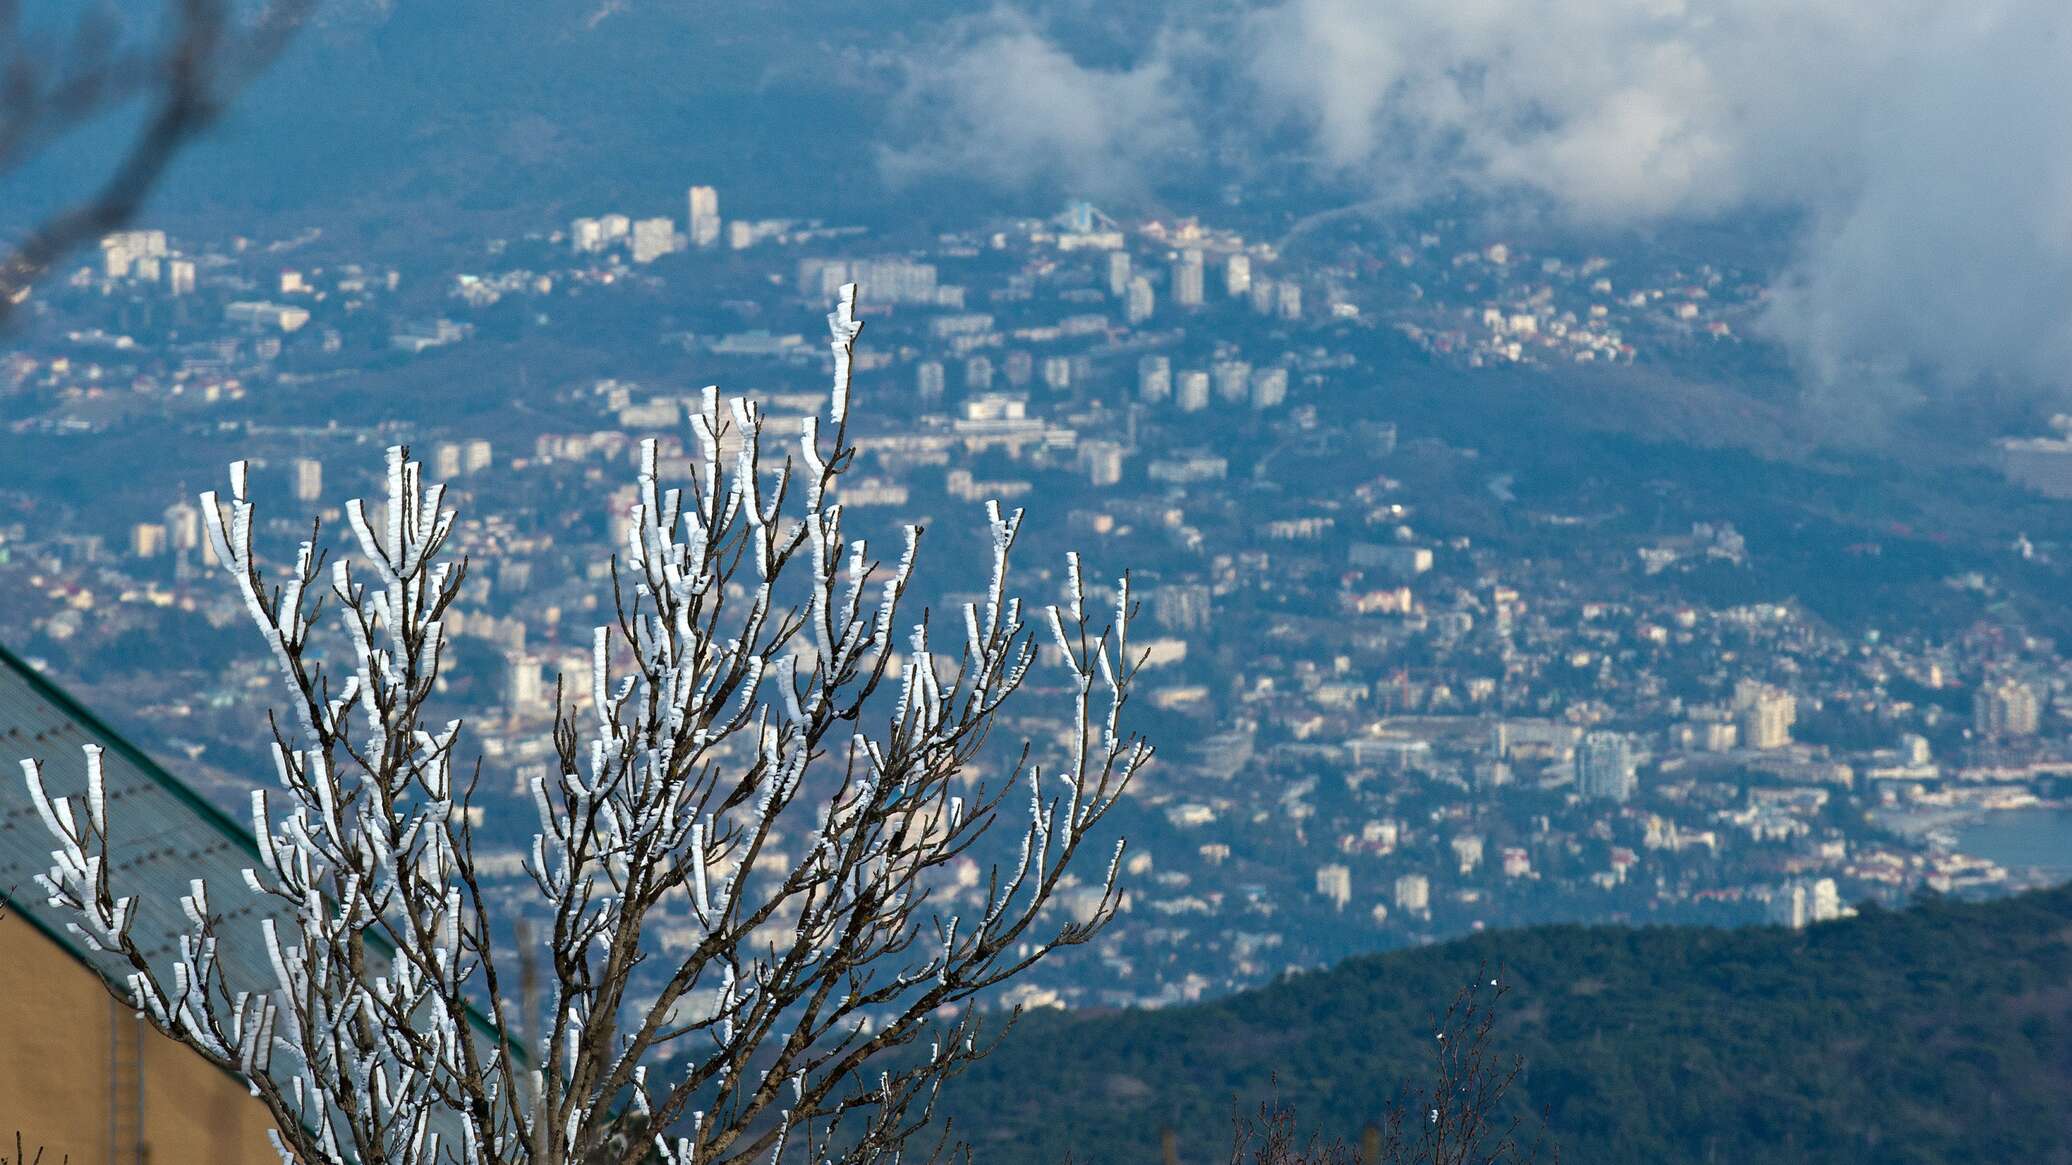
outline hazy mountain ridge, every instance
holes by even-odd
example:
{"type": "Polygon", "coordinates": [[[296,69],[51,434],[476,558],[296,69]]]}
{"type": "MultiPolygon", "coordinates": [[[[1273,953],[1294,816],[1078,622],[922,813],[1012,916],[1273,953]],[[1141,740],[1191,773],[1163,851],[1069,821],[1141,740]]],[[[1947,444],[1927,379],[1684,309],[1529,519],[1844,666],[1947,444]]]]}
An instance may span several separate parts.
{"type": "MultiPolygon", "coordinates": [[[[204,233],[307,224],[427,237],[534,226],[579,213],[681,214],[685,187],[703,181],[729,190],[729,216],[825,214],[825,190],[837,172],[867,193],[878,188],[871,142],[912,20],[930,14],[814,4],[808,11],[708,4],[553,0],[524,5],[400,0],[341,0],[319,6],[315,20],[239,101],[221,128],[181,159],[153,199],[154,222],[204,233]]],[[[25,213],[86,186],[125,126],[118,116],[13,183],[10,192],[25,213]]]]}
{"type": "Polygon", "coordinates": [[[1248,1109],[1268,1094],[1270,1078],[1311,1128],[1352,1138],[1404,1080],[1418,1080],[1436,1014],[1466,979],[1500,963],[1513,986],[1498,1046],[1528,1059],[1514,1096],[1521,1114],[1543,1109],[1563,1160],[1582,1162],[2061,1162],[2072,1161],[2072,1126],[2062,1111],[2072,1069],[2072,886],[1985,904],[1934,902],[1798,931],[1554,926],[1490,935],[1363,959],[1210,1004],[1154,1012],[1029,1016],[996,1055],[957,1081],[947,1100],[958,1127],[992,1163],[1155,1160],[1161,1127],[1177,1129],[1186,1161],[1222,1160],[1234,1098],[1248,1109]]]}

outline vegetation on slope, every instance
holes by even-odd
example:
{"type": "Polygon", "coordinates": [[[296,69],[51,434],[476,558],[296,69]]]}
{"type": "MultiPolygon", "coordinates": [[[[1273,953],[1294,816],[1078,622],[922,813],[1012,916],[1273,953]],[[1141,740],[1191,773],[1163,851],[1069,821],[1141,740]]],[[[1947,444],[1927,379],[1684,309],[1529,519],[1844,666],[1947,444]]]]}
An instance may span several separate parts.
{"type": "Polygon", "coordinates": [[[1803,931],[1559,926],[1481,935],[1453,943],[1361,959],[1214,1003],[1162,1011],[1033,1015],[945,1093],[957,1130],[988,1164],[1158,1161],[1161,1129],[1175,1130],[1182,1162],[1228,1161],[1233,1109],[1250,1110],[1274,1090],[1317,1132],[1353,1141],[1403,1087],[1426,1083],[1437,1014],[1467,980],[1500,964],[1511,991],[1494,1047],[1527,1063],[1507,1102],[1529,1119],[1542,1112],[1563,1160],[1601,1165],[1721,1162],[2072,1162],[2072,886],[1981,904],[1927,901],[1901,912],[1879,911],[1803,931]]]}

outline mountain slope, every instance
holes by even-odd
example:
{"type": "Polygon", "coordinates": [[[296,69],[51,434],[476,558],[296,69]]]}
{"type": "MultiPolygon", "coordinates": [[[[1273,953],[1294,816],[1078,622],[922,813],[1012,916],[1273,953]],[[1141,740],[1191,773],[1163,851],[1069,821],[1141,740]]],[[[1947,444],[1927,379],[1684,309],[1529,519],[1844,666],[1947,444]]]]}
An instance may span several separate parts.
{"type": "Polygon", "coordinates": [[[1514,1094],[1524,1111],[1542,1110],[1564,1161],[1609,1165],[1627,1162],[2072,1162],[2072,886],[1985,904],[1930,903],[1799,931],[1550,927],[1503,933],[1359,960],[1215,1003],[1157,1012],[1030,1016],[1001,1049],[948,1089],[949,1114],[987,1163],[1157,1160],[1160,1127],[1178,1130],[1183,1161],[1225,1160],[1233,1100],[1251,1108],[1276,1085],[1306,1127],[1352,1139],[1404,1081],[1418,1081],[1435,1015],[1470,976],[1501,963],[1516,990],[1506,1002],[1498,1049],[1529,1061],[1514,1094]]]}

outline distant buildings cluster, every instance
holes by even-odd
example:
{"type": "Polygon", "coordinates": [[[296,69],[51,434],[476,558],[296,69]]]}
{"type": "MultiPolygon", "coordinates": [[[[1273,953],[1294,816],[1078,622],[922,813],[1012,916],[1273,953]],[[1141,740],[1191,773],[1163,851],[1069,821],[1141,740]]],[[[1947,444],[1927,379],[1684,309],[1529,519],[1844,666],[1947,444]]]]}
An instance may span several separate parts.
{"type": "MultiPolygon", "coordinates": [[[[586,699],[589,626],[605,616],[603,562],[641,438],[656,438],[665,477],[685,480],[699,395],[683,369],[712,363],[767,406],[768,431],[794,441],[828,356],[809,326],[843,282],[864,287],[857,464],[839,499],[863,524],[1029,503],[1051,519],[1024,558],[1047,565],[1066,544],[1133,569],[1140,704],[1162,731],[1160,764],[1117,817],[1134,846],[1128,912],[1079,976],[1043,986],[1043,1000],[1153,1005],[1252,982],[1356,948],[1554,917],[1822,922],[1864,898],[1995,888],[2021,875],[1936,840],[1949,816],[2054,802],[2071,767],[2072,668],[2057,647],[1996,607],[1994,633],[1854,635],[1789,602],[1703,603],[1677,584],[1695,572],[1745,572],[1770,552],[1728,497],[1609,523],[1536,494],[1477,439],[1398,420],[1366,332],[1394,330],[1451,368],[1708,352],[1755,294],[1723,267],[1529,255],[1519,244],[1411,231],[1341,263],[1289,258],[1232,230],[1183,219],[1120,223],[1082,202],[1054,219],[989,222],[927,238],[888,238],[812,221],[722,219],[716,189],[688,190],[682,220],[611,213],[389,267],[293,241],[185,253],[155,231],[112,236],[96,262],[53,291],[51,338],[0,359],[16,432],[64,441],[123,415],[200,428],[244,417],[223,407],[243,393],[283,393],[322,413],[344,385],[377,391],[456,345],[512,361],[511,409],[409,437],[434,479],[496,499],[497,514],[466,508],[453,537],[473,565],[447,629],[464,648],[451,695],[477,716],[491,783],[514,791],[555,763],[541,742],[557,676],[586,699]],[[604,324],[654,342],[624,345],[612,376],[541,382],[526,338],[604,324]]],[[[55,661],[90,661],[183,612],[228,625],[242,617],[233,597],[200,577],[210,557],[194,505],[157,495],[94,528],[95,516],[0,524],[0,576],[36,649],[55,661]]],[[[250,426],[243,436],[274,487],[326,521],[365,480],[360,451],[396,441],[398,429],[355,402],[332,428],[250,426]]],[[[261,662],[150,692],[147,717],[209,756],[264,729],[239,715],[261,662]]],[[[483,855],[499,887],[524,877],[518,837],[483,855]]],[[[1012,733],[1043,743],[1055,727],[1034,711],[1012,733]]],[[[669,942],[696,941],[691,920],[674,918],[669,942]]],[[[1032,594],[1056,585],[1032,565],[1032,594]]],[[[971,894],[975,866],[948,893],[971,894]]]]}

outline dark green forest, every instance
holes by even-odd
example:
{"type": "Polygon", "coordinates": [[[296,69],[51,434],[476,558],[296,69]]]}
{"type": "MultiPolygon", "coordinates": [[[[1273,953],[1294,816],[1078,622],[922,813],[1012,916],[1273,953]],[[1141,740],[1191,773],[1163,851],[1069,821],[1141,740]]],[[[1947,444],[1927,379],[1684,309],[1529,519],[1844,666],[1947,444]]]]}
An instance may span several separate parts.
{"type": "Polygon", "coordinates": [[[1457,991],[1500,971],[1510,986],[1493,1039],[1497,1053],[1525,1061],[1508,1102],[1559,1149],[1561,1161],[1591,1165],[1792,1162],[2072,1163],[2072,886],[1982,904],[1933,900],[1801,930],[1552,926],[1505,932],[1357,960],[1212,1003],[1157,1011],[1032,1013],[1015,1026],[998,1051],[945,1089],[955,1131],[985,1164],[1158,1161],[1161,1128],[1175,1129],[1183,1162],[1229,1161],[1231,1117],[1278,1093],[1307,1130],[1352,1141],[1406,1087],[1429,1078],[1435,1023],[1457,991]]]}

